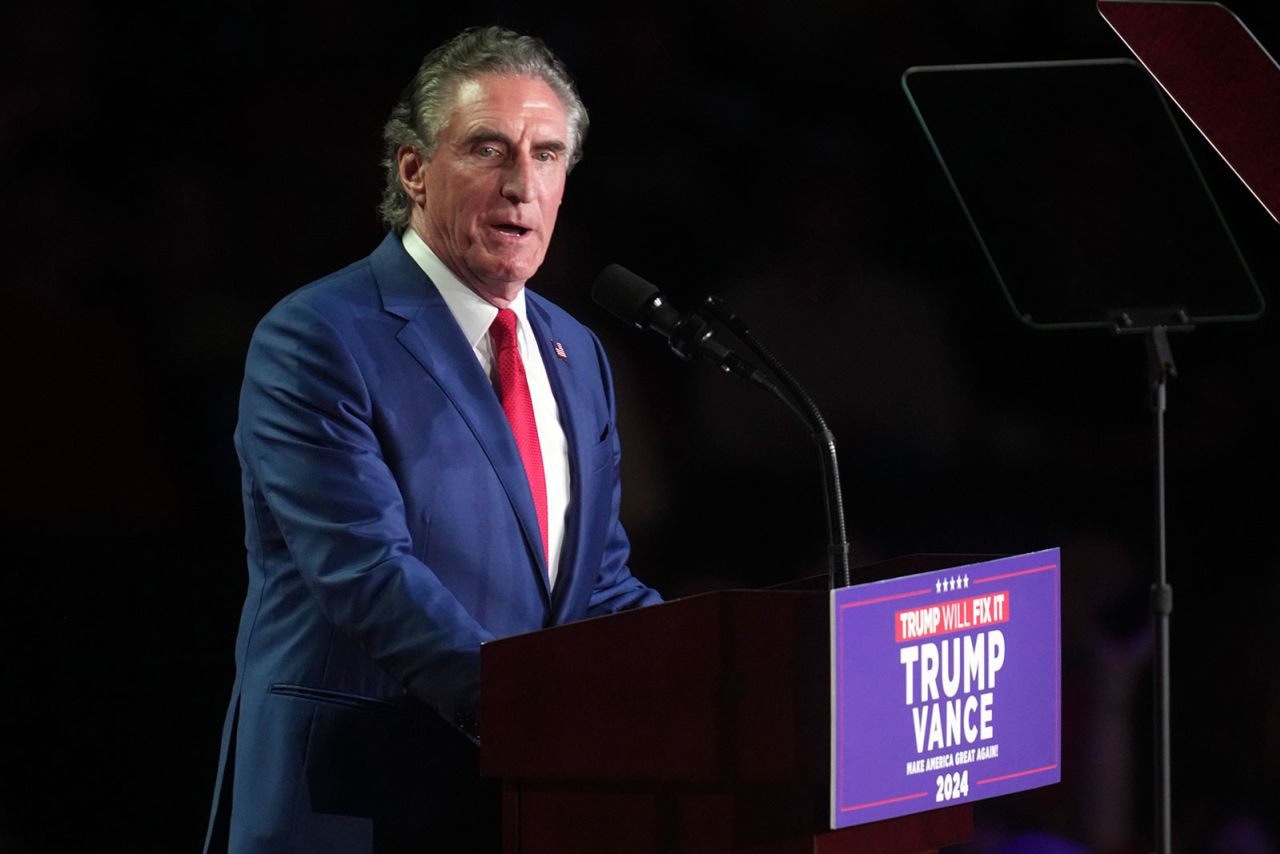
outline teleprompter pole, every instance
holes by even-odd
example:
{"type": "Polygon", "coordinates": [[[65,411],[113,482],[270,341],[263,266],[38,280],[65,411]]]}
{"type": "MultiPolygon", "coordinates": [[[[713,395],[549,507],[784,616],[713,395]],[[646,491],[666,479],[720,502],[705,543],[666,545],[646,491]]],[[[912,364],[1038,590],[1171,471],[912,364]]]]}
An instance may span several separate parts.
{"type": "Polygon", "coordinates": [[[1170,646],[1170,629],[1173,594],[1167,576],[1164,417],[1167,405],[1167,382],[1177,376],[1165,325],[1157,325],[1150,329],[1147,342],[1155,436],[1156,578],[1151,588],[1151,606],[1155,624],[1156,660],[1154,664],[1155,768],[1155,851],[1159,854],[1172,854],[1172,824],[1170,646]]]}

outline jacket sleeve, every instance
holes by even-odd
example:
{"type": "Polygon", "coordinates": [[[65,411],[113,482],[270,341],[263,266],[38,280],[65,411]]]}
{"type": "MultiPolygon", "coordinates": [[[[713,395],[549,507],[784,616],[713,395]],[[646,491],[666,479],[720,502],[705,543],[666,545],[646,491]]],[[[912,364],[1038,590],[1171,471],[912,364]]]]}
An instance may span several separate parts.
{"type": "Polygon", "coordinates": [[[480,644],[493,637],[468,613],[428,566],[414,556],[402,497],[373,428],[373,403],[357,360],[331,322],[304,301],[293,298],[277,306],[261,323],[250,346],[241,401],[241,419],[238,436],[243,464],[260,489],[293,564],[326,619],[411,692],[450,719],[475,708],[478,700],[480,644]]]}

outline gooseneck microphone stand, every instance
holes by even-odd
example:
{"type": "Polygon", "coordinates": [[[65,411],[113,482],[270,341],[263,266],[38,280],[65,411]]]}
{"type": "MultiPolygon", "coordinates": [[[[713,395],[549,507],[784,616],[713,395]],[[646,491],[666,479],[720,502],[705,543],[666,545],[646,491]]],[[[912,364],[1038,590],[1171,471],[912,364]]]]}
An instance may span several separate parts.
{"type": "Polygon", "coordinates": [[[835,438],[815,403],[790,373],[754,335],[746,324],[731,311],[720,297],[712,295],[704,299],[703,308],[710,317],[721,324],[750,349],[781,383],[785,391],[772,384],[766,387],[803,421],[818,449],[822,473],[828,537],[827,556],[829,586],[832,590],[850,585],[849,546],[846,530],[835,438]]]}
{"type": "Polygon", "coordinates": [[[822,471],[828,540],[827,549],[828,583],[831,590],[849,585],[848,546],[834,436],[810,396],[739,318],[717,297],[708,297],[699,311],[683,313],[671,306],[655,286],[616,263],[601,271],[592,287],[593,299],[624,322],[642,329],[651,329],[666,338],[671,350],[682,360],[703,359],[759,388],[769,391],[803,422],[818,447],[822,471]],[[764,369],[744,359],[716,338],[716,322],[750,349],[763,364],[764,369]]]}

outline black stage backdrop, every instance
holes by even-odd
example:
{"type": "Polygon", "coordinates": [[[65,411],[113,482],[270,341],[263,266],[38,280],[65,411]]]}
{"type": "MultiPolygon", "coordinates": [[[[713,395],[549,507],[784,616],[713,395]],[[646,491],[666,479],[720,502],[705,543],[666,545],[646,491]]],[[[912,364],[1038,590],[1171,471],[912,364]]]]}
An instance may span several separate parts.
{"type": "MultiPolygon", "coordinates": [[[[975,850],[1145,850],[1150,822],[1150,644],[1144,592],[1153,567],[1151,438],[1142,341],[1025,331],[1009,314],[898,86],[907,65],[1124,56],[1125,50],[1088,1],[727,3],[589,14],[489,1],[454,10],[420,4],[192,3],[146,13],[71,0],[10,9],[0,33],[0,174],[3,253],[4,479],[3,593],[0,597],[0,851],[195,851],[203,835],[245,578],[237,467],[231,440],[243,354],[254,323],[283,294],[370,251],[379,241],[380,123],[424,51],[465,25],[497,22],[543,35],[573,69],[593,118],[585,159],[571,177],[554,247],[533,285],[598,330],[615,364],[624,448],[624,520],[634,541],[633,571],[671,597],[716,587],[760,585],[821,571],[824,532],[814,450],[778,404],[702,365],[679,365],[659,341],[623,327],[588,301],[589,282],[603,265],[618,261],[660,284],[683,306],[710,292],[725,295],[812,391],[840,440],[848,515],[859,561],[919,551],[1010,553],[1057,545],[1064,547],[1064,784],[981,806],[975,850]]],[[[1270,505],[1280,416],[1276,315],[1254,324],[1177,336],[1168,422],[1170,573],[1177,592],[1174,633],[1176,827],[1180,850],[1276,850],[1280,836],[1280,670],[1270,609],[1280,593],[1270,505]]],[[[1243,191],[1219,179],[1221,197],[1266,296],[1278,299],[1280,230],[1243,191]]],[[[1270,50],[1280,52],[1280,11],[1264,0],[1232,4],[1270,50]]]]}

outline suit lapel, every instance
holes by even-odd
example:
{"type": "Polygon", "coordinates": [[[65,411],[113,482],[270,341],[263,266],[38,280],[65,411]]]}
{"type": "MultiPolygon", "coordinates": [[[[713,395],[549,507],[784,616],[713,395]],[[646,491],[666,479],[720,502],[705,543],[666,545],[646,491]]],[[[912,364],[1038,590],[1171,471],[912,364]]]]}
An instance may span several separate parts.
{"type": "Polygon", "coordinates": [[[526,547],[534,559],[543,602],[550,605],[545,553],[525,469],[505,415],[489,381],[438,290],[404,250],[397,235],[391,233],[370,259],[382,294],[384,309],[406,320],[396,338],[428,372],[453,403],[491,463],[509,499],[524,534],[526,547]]]}
{"type": "Polygon", "coordinates": [[[557,580],[552,598],[555,622],[561,622],[561,612],[566,602],[571,601],[569,590],[584,578],[577,563],[582,550],[583,520],[587,511],[583,506],[585,479],[591,475],[586,456],[595,443],[593,414],[579,380],[568,359],[556,353],[554,347],[562,338],[555,330],[547,311],[526,291],[528,315],[557,404],[561,425],[566,437],[570,468],[570,492],[564,539],[557,580]]]}

